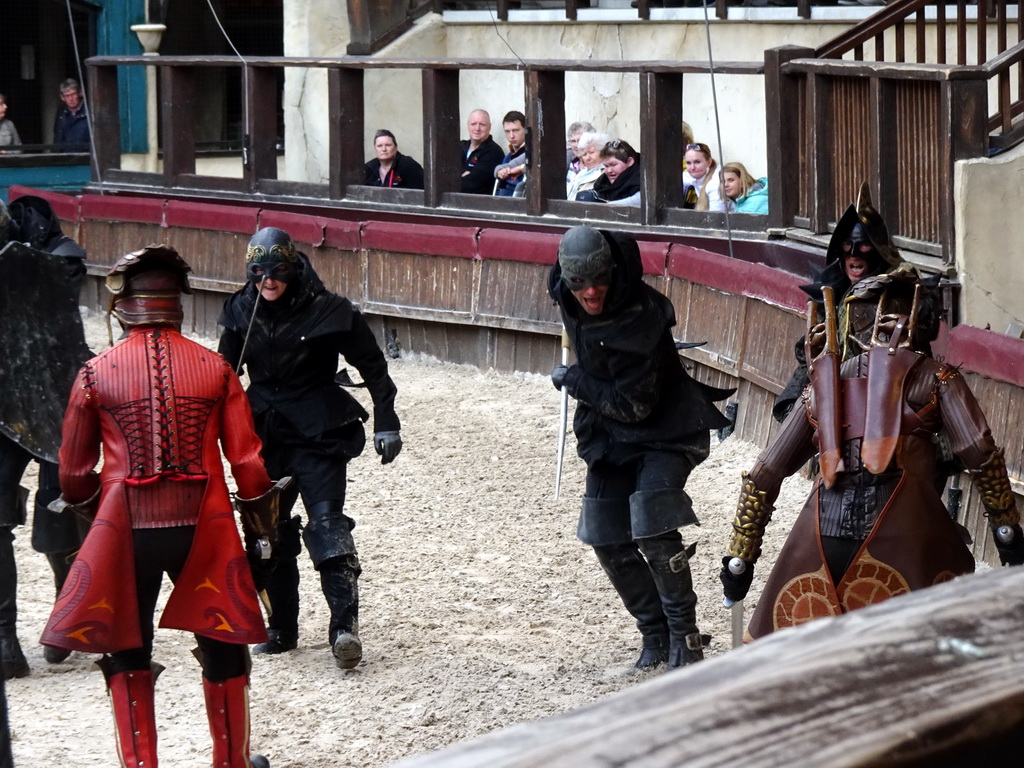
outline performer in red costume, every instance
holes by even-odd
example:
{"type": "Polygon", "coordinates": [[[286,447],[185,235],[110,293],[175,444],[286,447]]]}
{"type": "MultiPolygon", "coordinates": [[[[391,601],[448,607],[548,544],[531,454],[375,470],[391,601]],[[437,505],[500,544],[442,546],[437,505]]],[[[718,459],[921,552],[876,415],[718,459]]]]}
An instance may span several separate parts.
{"type": "Polygon", "coordinates": [[[245,768],[268,765],[263,756],[249,757],[248,694],[250,661],[247,645],[267,640],[251,570],[237,530],[222,463],[222,450],[236,482],[244,526],[254,508],[273,518],[279,491],[264,469],[246,397],[235,373],[220,355],[181,336],[181,292],[191,293],[187,276],[190,268],[171,247],[152,245],[121,258],[107,276],[112,311],[129,334],[110,349],[88,361],[78,374],[65,416],[60,461],[61,502],[71,511],[95,518],[40,640],[46,646],[105,654],[100,662],[112,702],[121,766],[157,767],[154,683],[160,667],[152,664],[153,616],[164,571],[175,583],[159,625],[193,632],[196,636],[216,767],[245,768]],[[102,447],[103,463],[99,474],[95,471],[102,447]]]}

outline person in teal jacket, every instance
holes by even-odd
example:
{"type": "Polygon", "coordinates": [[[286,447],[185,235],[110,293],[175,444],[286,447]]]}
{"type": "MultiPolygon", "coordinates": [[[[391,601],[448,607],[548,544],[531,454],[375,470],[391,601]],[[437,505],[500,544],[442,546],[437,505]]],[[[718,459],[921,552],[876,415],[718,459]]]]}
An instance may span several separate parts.
{"type": "Polygon", "coordinates": [[[766,176],[755,180],[741,163],[732,162],[725,165],[722,172],[725,193],[730,202],[729,210],[733,212],[763,214],[768,214],[768,184],[766,176]]]}

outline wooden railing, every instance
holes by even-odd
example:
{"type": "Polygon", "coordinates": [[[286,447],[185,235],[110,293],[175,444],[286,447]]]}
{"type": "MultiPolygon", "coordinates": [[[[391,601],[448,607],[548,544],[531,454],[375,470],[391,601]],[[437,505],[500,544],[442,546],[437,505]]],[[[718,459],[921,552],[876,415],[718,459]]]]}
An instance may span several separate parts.
{"type": "MultiPolygon", "coordinates": [[[[508,21],[510,9],[519,9],[522,5],[521,0],[477,0],[469,2],[465,0],[432,0],[433,11],[439,13],[457,6],[461,7],[472,6],[479,10],[491,10],[495,15],[495,20],[508,21]]],[[[570,20],[578,20],[578,9],[591,7],[589,0],[551,0],[550,4],[552,8],[564,7],[565,19],[570,20]]],[[[728,7],[741,4],[741,0],[708,0],[708,7],[714,9],[713,13],[716,18],[724,19],[728,17],[728,7]]],[[[814,5],[831,3],[816,3],[809,0],[793,0],[791,4],[796,7],[798,17],[806,19],[811,18],[811,9],[814,5]]],[[[638,19],[647,20],[651,18],[651,7],[664,7],[654,4],[649,0],[637,0],[636,11],[638,19]]],[[[350,0],[350,2],[371,3],[375,0],[350,0]]]]}
{"type": "MultiPolygon", "coordinates": [[[[245,141],[244,167],[241,179],[197,175],[198,90],[209,67],[242,67],[244,62],[232,57],[97,57],[88,61],[100,185],[135,190],[141,187],[174,188],[178,194],[211,195],[259,194],[282,202],[311,201],[339,206],[386,207],[391,210],[451,209],[486,218],[518,216],[551,222],[581,219],[614,222],[619,225],[726,230],[726,214],[683,209],[680,175],[683,86],[686,74],[708,75],[707,62],[536,61],[443,59],[419,60],[348,57],[330,59],[246,58],[243,99],[251,119],[245,141]],[[635,73],[639,77],[643,184],[641,206],[619,206],[565,201],[565,80],[567,72],[635,73]],[[459,106],[459,73],[471,70],[522,71],[527,115],[533,132],[526,199],[459,193],[462,165],[457,151],[464,115],[459,106]],[[376,189],[362,185],[365,159],[364,74],[371,70],[413,69],[422,71],[422,113],[425,190],[376,189]],[[277,179],[277,89],[281,86],[274,72],[283,67],[327,70],[327,105],[322,114],[329,136],[327,183],[318,184],[277,179]],[[163,161],[162,174],[122,170],[118,101],[118,67],[152,65],[159,69],[161,99],[160,126],[163,161]]],[[[723,62],[714,64],[715,74],[762,76],[764,67],[760,62],[723,62]]],[[[765,233],[767,215],[731,215],[731,229],[765,233]]]]}
{"type": "Polygon", "coordinates": [[[792,148],[769,156],[769,175],[780,201],[772,204],[785,226],[801,227],[826,233],[849,202],[850,191],[867,179],[898,245],[938,257],[947,265],[955,262],[953,171],[958,160],[982,157],[1024,141],[1024,67],[1024,35],[1020,17],[1011,24],[1005,0],[992,0],[980,8],[960,1],[948,18],[946,5],[931,5],[922,0],[895,0],[877,13],[816,50],[786,47],[767,52],[769,146],[792,148]],[[770,139],[774,114],[779,120],[777,144],[770,139]],[[994,28],[995,52],[988,36],[994,28]]]}

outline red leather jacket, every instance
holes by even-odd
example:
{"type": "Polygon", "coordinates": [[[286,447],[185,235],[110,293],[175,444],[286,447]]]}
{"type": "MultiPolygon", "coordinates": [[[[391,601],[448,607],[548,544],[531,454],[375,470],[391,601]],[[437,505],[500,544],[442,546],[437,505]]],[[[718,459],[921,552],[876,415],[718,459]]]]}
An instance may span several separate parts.
{"type": "Polygon", "coordinates": [[[226,642],[250,644],[265,641],[266,634],[228,493],[221,455],[227,458],[240,496],[253,499],[272,486],[260,457],[261,443],[255,434],[249,405],[237,377],[221,356],[166,327],[138,327],[121,343],[89,361],[78,374],[65,416],[60,461],[62,496],[71,503],[84,501],[100,490],[98,513],[55,606],[41,640],[43,644],[89,652],[112,652],[142,645],[135,588],[131,529],[197,525],[189,558],[162,615],[160,626],[182,629],[226,642]],[[99,475],[95,471],[102,445],[103,464],[99,475]]]}

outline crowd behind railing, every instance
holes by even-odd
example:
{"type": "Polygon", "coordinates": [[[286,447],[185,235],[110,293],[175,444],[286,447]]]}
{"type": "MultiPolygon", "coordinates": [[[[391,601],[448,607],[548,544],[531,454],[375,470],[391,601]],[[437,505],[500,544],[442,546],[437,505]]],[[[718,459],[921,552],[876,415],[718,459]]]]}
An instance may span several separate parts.
{"type": "Polygon", "coordinates": [[[29,144],[24,143],[13,120],[7,117],[9,106],[5,95],[0,92],[0,155],[5,154],[32,153],[47,151],[67,153],[88,152],[90,144],[90,130],[87,110],[79,83],[73,79],[69,78],[61,82],[59,89],[60,98],[63,103],[56,113],[53,126],[51,145],[40,142],[29,144]]]}
{"type": "MultiPolygon", "coordinates": [[[[642,183],[642,157],[628,142],[597,130],[590,122],[578,121],[568,126],[566,138],[565,200],[623,206],[640,206],[642,183]]],[[[485,109],[475,109],[469,114],[466,125],[468,137],[460,145],[462,167],[460,189],[461,193],[510,197],[525,197],[530,174],[531,130],[524,114],[517,110],[508,111],[501,120],[508,148],[505,152],[492,136],[491,117],[485,109]]],[[[702,211],[768,214],[768,182],[766,177],[754,178],[742,163],[734,161],[720,166],[707,143],[695,142],[691,127],[684,121],[681,126],[683,139],[680,182],[684,208],[702,211]]],[[[391,188],[424,189],[424,170],[416,160],[399,152],[396,136],[390,130],[380,129],[374,136],[375,157],[365,164],[364,185],[391,188]]]]}

